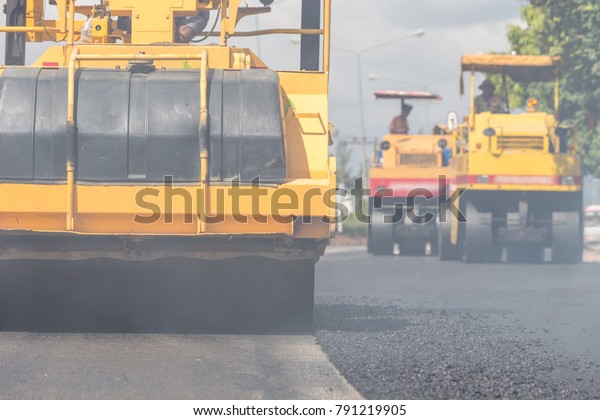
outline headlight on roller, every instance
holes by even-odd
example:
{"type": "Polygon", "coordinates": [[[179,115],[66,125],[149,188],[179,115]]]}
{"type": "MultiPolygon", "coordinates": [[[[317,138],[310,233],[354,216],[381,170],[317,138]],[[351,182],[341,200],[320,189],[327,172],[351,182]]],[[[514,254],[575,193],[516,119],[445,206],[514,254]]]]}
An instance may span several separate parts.
{"type": "Polygon", "coordinates": [[[489,176],[485,175],[479,175],[478,177],[477,175],[476,182],[479,184],[488,184],[489,182],[489,176]]]}
{"type": "Polygon", "coordinates": [[[572,176],[564,176],[566,177],[561,177],[561,185],[567,186],[571,186],[575,185],[575,178],[572,176]]]}

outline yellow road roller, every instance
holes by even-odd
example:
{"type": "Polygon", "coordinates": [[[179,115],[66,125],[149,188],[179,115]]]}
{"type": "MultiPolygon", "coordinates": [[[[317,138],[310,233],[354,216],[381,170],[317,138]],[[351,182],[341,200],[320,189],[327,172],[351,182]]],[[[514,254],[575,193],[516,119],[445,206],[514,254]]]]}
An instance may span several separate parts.
{"type": "MultiPolygon", "coordinates": [[[[237,23],[246,18],[270,12],[272,0],[257,0],[253,6],[239,0],[100,0],[94,5],[83,5],[73,0],[8,0],[6,6],[6,50],[5,65],[0,68],[0,260],[84,260],[97,259],[148,261],[173,258],[223,261],[224,265],[247,263],[247,272],[257,270],[287,286],[279,295],[273,317],[288,317],[299,325],[312,324],[314,265],[322,255],[335,226],[335,160],[328,154],[331,138],[328,111],[331,0],[303,0],[297,27],[240,31],[237,23]],[[273,69],[250,49],[235,46],[236,39],[280,34],[300,36],[300,69],[281,71],[273,69]],[[30,65],[26,65],[25,43],[55,41],[30,65]]],[[[259,309],[272,305],[268,299],[259,309]]],[[[198,272],[198,276],[218,275],[198,272]]]]}
{"type": "Polygon", "coordinates": [[[369,208],[370,222],[369,229],[368,248],[371,253],[377,255],[392,255],[397,244],[402,255],[426,255],[426,245],[430,244],[430,255],[438,255],[438,211],[440,201],[445,201],[448,175],[450,171],[448,166],[453,147],[453,138],[444,126],[436,125],[431,134],[413,134],[408,132],[407,114],[412,107],[404,101],[440,101],[441,97],[433,93],[417,91],[375,91],[376,99],[399,100],[404,113],[396,117],[392,122],[389,133],[377,144],[369,174],[371,196],[369,208]]]}
{"type": "Polygon", "coordinates": [[[583,246],[582,223],[582,172],[580,159],[576,150],[576,135],[570,127],[561,125],[558,120],[561,58],[549,56],[486,55],[463,55],[461,64],[463,73],[470,73],[471,102],[470,113],[463,123],[454,128],[457,153],[452,160],[453,180],[451,187],[455,195],[452,208],[453,217],[449,217],[441,230],[441,246],[440,255],[442,259],[463,259],[468,262],[494,262],[505,259],[510,262],[541,262],[545,260],[546,250],[551,248],[551,260],[556,263],[576,263],[581,261],[583,246]],[[545,104],[539,102],[546,98],[527,97],[527,107],[510,110],[506,85],[508,78],[526,87],[532,83],[545,83],[551,93],[545,104]],[[489,79],[477,86],[476,77],[477,72],[494,75],[503,86],[497,86],[489,79]],[[476,97],[477,87],[483,91],[476,97]]]}

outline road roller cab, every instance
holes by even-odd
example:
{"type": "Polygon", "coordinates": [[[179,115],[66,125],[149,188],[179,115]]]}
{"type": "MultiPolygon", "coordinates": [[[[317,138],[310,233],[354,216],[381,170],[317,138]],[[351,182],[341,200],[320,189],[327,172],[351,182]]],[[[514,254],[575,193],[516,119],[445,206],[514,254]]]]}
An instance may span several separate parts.
{"type": "MultiPolygon", "coordinates": [[[[552,260],[556,262],[577,262],[581,260],[582,248],[582,207],[581,164],[575,148],[575,138],[570,128],[558,123],[559,97],[560,58],[546,56],[484,55],[467,55],[462,57],[462,70],[471,76],[471,100],[470,115],[454,131],[458,151],[453,161],[453,182],[450,189],[460,195],[457,204],[467,223],[461,223],[457,213],[443,224],[440,253],[443,259],[464,259],[471,262],[499,261],[506,250],[506,258],[511,262],[543,261],[546,248],[552,248],[552,260]],[[497,96],[503,101],[492,109],[482,106],[483,100],[476,96],[476,72],[502,76],[505,85],[508,78],[526,88],[529,83],[554,84],[553,103],[540,105],[536,98],[528,98],[526,108],[510,111],[508,98],[497,96]]],[[[479,88],[485,90],[491,82],[485,81],[479,88]]]]}
{"type": "Polygon", "coordinates": [[[50,8],[40,0],[8,0],[7,25],[0,30],[7,33],[6,64],[0,70],[0,259],[86,259],[103,257],[130,260],[146,260],[176,257],[219,260],[240,257],[261,257],[304,264],[306,290],[312,291],[313,265],[323,253],[335,226],[335,160],[329,156],[328,90],[330,19],[330,0],[302,0],[302,15],[297,28],[242,32],[236,28],[242,18],[270,12],[271,1],[261,0],[265,7],[248,7],[239,0],[105,0],[94,6],[76,4],[74,0],[52,0],[56,13],[46,13],[50,8]],[[251,50],[229,45],[235,37],[275,35],[301,34],[301,68],[296,71],[279,71],[271,68],[251,50]],[[176,43],[179,19],[201,15],[210,17],[205,31],[191,44],[176,43]],[[65,41],[64,45],[52,45],[30,66],[25,66],[25,42],[65,41]]]}
{"type": "MultiPolygon", "coordinates": [[[[369,230],[369,251],[374,254],[388,255],[393,253],[394,245],[398,243],[401,254],[409,255],[424,255],[426,251],[426,243],[430,244],[431,254],[437,255],[437,220],[439,201],[446,197],[446,180],[449,173],[449,161],[452,155],[453,145],[453,137],[444,126],[438,125],[433,130],[432,134],[391,133],[384,136],[375,146],[372,166],[369,172],[371,197],[369,209],[371,218],[369,230]]],[[[407,109],[406,101],[439,101],[442,97],[428,92],[410,91],[376,91],[375,95],[377,99],[391,99],[400,101],[402,109],[407,109]]],[[[390,132],[405,125],[403,120],[400,124],[395,124],[398,118],[406,118],[400,115],[392,123],[390,132]]]]}

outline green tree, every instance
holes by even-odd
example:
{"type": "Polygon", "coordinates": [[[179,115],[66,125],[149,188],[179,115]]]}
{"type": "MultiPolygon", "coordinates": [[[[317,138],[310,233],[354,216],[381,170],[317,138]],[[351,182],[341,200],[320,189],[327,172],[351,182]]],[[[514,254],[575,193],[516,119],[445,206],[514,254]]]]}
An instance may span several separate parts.
{"type": "Polygon", "coordinates": [[[336,163],[337,169],[336,173],[338,185],[342,186],[347,188],[353,185],[353,178],[351,174],[351,164],[352,154],[347,141],[340,139],[336,140],[336,163]]]}
{"type": "MultiPolygon", "coordinates": [[[[519,54],[529,54],[560,55],[565,63],[562,68],[560,121],[575,127],[578,134],[578,140],[586,171],[600,176],[600,131],[599,127],[600,95],[600,2],[596,0],[530,0],[522,7],[521,14],[525,27],[510,25],[507,32],[513,51],[519,54]]],[[[551,103],[551,86],[542,84],[526,87],[509,84],[511,106],[523,106],[527,96],[531,94],[539,98],[546,107],[551,103]]]]}

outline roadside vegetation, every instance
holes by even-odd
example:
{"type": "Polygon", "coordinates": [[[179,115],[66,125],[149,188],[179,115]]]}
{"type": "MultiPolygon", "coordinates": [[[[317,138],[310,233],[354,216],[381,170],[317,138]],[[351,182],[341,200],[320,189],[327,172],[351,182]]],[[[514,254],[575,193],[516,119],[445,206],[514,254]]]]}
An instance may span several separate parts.
{"type": "MultiPolygon", "coordinates": [[[[547,55],[557,55],[563,58],[564,64],[562,68],[560,120],[564,125],[573,127],[574,131],[587,173],[600,176],[600,37],[600,3],[596,0],[528,0],[521,10],[523,25],[508,25],[507,34],[513,52],[517,54],[547,55]]],[[[527,99],[532,96],[538,98],[542,107],[552,108],[552,86],[534,84],[527,86],[509,84],[510,105],[515,108],[524,106],[527,99]]]]}

